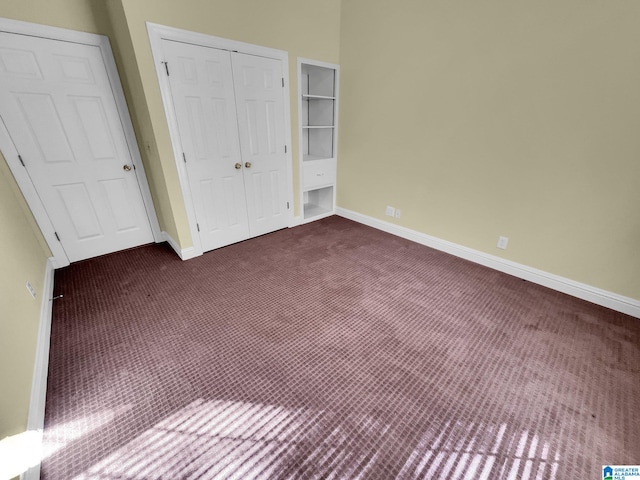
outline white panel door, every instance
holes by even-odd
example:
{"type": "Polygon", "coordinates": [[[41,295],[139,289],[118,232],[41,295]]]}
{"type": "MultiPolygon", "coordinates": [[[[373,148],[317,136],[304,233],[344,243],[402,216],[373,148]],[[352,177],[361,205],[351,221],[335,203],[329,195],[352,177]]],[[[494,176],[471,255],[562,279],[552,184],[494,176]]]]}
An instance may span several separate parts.
{"type": "Polygon", "coordinates": [[[282,66],[280,61],[213,48],[163,39],[162,49],[167,65],[172,101],[185,161],[190,194],[197,223],[197,228],[203,252],[288,226],[287,209],[286,158],[284,150],[284,104],[282,82],[282,66]]]}
{"type": "Polygon", "coordinates": [[[126,139],[100,49],[95,46],[0,32],[0,114],[70,261],[76,261],[151,242],[153,237],[126,139]]]}
{"type": "Polygon", "coordinates": [[[243,162],[249,224],[252,235],[261,235],[287,226],[287,207],[286,162],[284,134],[284,106],[282,80],[283,76],[282,63],[278,60],[238,53],[232,53],[232,62],[242,158],[243,162]]]}
{"type": "Polygon", "coordinates": [[[163,39],[163,48],[170,71],[169,79],[180,138],[184,154],[189,185],[203,251],[207,251],[245,239],[250,236],[246,204],[242,162],[239,145],[230,55],[228,51],[171,41],[163,39]]]}

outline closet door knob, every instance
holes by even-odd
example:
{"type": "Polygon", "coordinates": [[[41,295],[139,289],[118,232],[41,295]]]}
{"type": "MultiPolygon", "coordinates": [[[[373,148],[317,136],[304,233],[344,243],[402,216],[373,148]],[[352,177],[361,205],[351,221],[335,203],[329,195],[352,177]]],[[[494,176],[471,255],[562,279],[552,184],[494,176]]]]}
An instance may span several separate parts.
{"type": "Polygon", "coordinates": [[[234,169],[241,169],[242,166],[241,163],[235,163],[234,167],[236,168],[234,169]]]}
{"type": "Polygon", "coordinates": [[[251,162],[246,162],[245,165],[246,168],[251,168],[252,165],[251,162]]]}

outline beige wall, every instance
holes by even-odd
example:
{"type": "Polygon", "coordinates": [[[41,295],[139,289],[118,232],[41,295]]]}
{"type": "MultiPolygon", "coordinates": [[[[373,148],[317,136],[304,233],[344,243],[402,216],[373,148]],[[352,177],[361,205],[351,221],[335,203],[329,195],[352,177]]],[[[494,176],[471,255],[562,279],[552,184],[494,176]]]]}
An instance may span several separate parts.
{"type": "MultiPolygon", "coordinates": [[[[296,61],[298,56],[336,63],[339,56],[340,0],[321,1],[301,0],[186,0],[179,2],[172,0],[108,0],[114,23],[124,30],[125,23],[130,37],[122,42],[128,44],[129,61],[135,56],[135,61],[127,65],[125,90],[136,93],[131,95],[135,117],[144,120],[144,125],[139,125],[141,148],[152,152],[155,159],[150,168],[151,182],[155,183],[155,177],[161,178],[162,185],[155,190],[164,190],[167,205],[160,205],[161,212],[169,210],[175,230],[167,230],[184,249],[192,244],[162,102],[151,54],[145,21],[287,51],[289,56],[291,95],[291,111],[295,186],[297,190],[297,94],[296,61]]],[[[170,223],[166,220],[163,229],[170,223]]]]}
{"type": "Polygon", "coordinates": [[[97,31],[96,22],[93,11],[93,4],[97,3],[90,0],[1,0],[0,5],[0,17],[29,22],[92,33],[103,33],[97,31]]]}
{"type": "Polygon", "coordinates": [[[0,357],[0,440],[6,436],[24,431],[26,427],[39,321],[42,294],[47,257],[49,253],[43,249],[44,240],[31,222],[30,213],[28,207],[15,183],[4,158],[0,153],[0,357]],[[33,299],[25,287],[28,280],[37,292],[37,299],[33,299]]]}
{"type": "Polygon", "coordinates": [[[640,299],[640,141],[640,3],[634,0],[584,2],[580,0],[521,2],[503,0],[451,2],[412,0],[343,0],[341,23],[341,96],[338,192],[339,206],[384,220],[385,204],[402,209],[399,225],[636,299],[640,299]],[[506,252],[495,248],[499,234],[511,238],[506,252]]]}

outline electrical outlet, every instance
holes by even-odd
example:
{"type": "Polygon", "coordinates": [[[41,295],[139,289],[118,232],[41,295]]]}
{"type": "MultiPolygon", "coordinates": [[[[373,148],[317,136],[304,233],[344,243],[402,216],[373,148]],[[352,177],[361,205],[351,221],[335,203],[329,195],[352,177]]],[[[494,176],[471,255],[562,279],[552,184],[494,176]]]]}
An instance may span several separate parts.
{"type": "Polygon", "coordinates": [[[34,299],[36,299],[36,292],[28,280],[26,283],[26,287],[29,292],[34,299]]]}
{"type": "Polygon", "coordinates": [[[508,241],[509,241],[508,237],[500,236],[499,235],[497,246],[499,248],[505,250],[507,249],[508,241]]]}
{"type": "Polygon", "coordinates": [[[401,218],[401,211],[400,209],[396,209],[395,212],[395,218],[401,218]]]}
{"type": "Polygon", "coordinates": [[[385,214],[392,217],[394,216],[396,211],[394,207],[390,206],[388,206],[387,205],[385,214]]]}

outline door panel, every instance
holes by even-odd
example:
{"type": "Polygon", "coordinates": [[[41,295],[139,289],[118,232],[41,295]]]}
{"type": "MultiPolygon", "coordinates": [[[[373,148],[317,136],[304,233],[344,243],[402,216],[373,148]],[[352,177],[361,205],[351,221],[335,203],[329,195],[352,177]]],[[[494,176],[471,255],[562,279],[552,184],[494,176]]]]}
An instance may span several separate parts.
{"type": "Polygon", "coordinates": [[[26,125],[29,129],[43,161],[47,163],[74,162],[74,157],[55,105],[51,95],[45,94],[13,93],[13,99],[19,107],[26,125]]]}
{"type": "Polygon", "coordinates": [[[283,75],[281,62],[277,60],[232,52],[232,61],[241,151],[244,165],[249,161],[252,166],[244,169],[249,223],[252,235],[261,235],[287,226],[286,157],[284,151],[284,105],[281,79],[283,75]]]}
{"type": "Polygon", "coordinates": [[[110,129],[104,107],[99,97],[77,97],[69,97],[75,108],[82,125],[84,134],[94,160],[116,160],[117,156],[112,133],[110,129]]]}
{"type": "Polygon", "coordinates": [[[80,240],[85,240],[98,237],[102,237],[103,233],[98,220],[97,215],[92,202],[90,196],[84,183],[75,183],[77,184],[59,185],[54,186],[62,201],[66,214],[70,221],[75,231],[75,236],[80,240]]]}
{"type": "Polygon", "coordinates": [[[137,226],[137,219],[134,210],[127,207],[136,199],[131,197],[131,193],[127,186],[125,181],[120,177],[115,179],[110,179],[100,180],[99,183],[103,189],[108,201],[106,203],[115,221],[115,228],[117,232],[124,232],[134,230],[137,226]]]}
{"type": "Polygon", "coordinates": [[[100,49],[94,46],[0,32],[0,114],[14,143],[25,163],[29,176],[71,262],[151,242],[153,238],[134,168],[126,172],[122,166],[133,164],[100,49]]]}
{"type": "Polygon", "coordinates": [[[239,146],[230,58],[230,52],[167,40],[163,40],[163,50],[170,69],[169,80],[181,143],[185,154],[187,175],[203,250],[206,251],[246,239],[250,236],[247,214],[245,187],[242,171],[234,166],[242,162],[239,146]]]}

